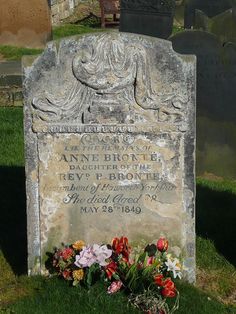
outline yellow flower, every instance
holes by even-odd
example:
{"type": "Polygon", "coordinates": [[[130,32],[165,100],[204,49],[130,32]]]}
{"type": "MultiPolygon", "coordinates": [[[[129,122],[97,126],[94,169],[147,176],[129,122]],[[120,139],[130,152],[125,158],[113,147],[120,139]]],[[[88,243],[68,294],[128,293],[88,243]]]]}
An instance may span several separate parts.
{"type": "Polygon", "coordinates": [[[84,272],[83,269],[78,269],[80,270],[74,270],[72,274],[73,275],[73,279],[78,281],[82,280],[84,276],[84,272]]]}
{"type": "Polygon", "coordinates": [[[81,240],[79,240],[75,242],[72,246],[73,248],[77,250],[81,250],[85,245],[85,242],[81,240]]]}

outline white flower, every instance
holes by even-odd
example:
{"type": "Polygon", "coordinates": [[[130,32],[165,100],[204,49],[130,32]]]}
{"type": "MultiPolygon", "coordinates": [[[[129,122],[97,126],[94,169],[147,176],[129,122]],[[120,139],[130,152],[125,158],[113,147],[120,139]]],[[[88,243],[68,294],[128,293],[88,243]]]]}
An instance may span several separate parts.
{"type": "Polygon", "coordinates": [[[167,259],[167,263],[166,261],[165,264],[168,268],[167,271],[169,271],[173,272],[173,274],[174,278],[179,277],[181,280],[182,276],[182,273],[180,272],[181,268],[180,267],[180,263],[178,259],[177,258],[173,259],[175,260],[167,259]]]}
{"type": "Polygon", "coordinates": [[[106,266],[108,263],[106,261],[112,254],[112,250],[108,249],[106,245],[102,245],[94,244],[91,246],[87,246],[83,248],[79,255],[76,255],[76,260],[74,264],[79,267],[89,267],[95,263],[97,263],[101,266],[106,266]]]}
{"type": "Polygon", "coordinates": [[[96,262],[101,266],[106,266],[108,263],[106,261],[112,254],[112,250],[107,248],[107,246],[106,245],[102,245],[100,246],[96,244],[94,244],[93,247],[94,254],[96,255],[96,262]]]}

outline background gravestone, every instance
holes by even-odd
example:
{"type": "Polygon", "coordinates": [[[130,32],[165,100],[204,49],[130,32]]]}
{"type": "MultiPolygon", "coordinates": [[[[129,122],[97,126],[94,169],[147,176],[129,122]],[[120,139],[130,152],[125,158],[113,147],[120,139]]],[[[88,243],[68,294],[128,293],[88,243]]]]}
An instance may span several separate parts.
{"type": "Polygon", "coordinates": [[[187,0],[176,0],[175,3],[175,8],[174,21],[174,25],[179,27],[183,27],[184,25],[184,18],[185,2],[187,0]]]}
{"type": "Polygon", "coordinates": [[[234,1],[236,0],[186,0],[185,7],[185,21],[184,26],[185,28],[189,28],[194,27],[196,10],[200,10],[205,13],[208,17],[212,17],[221,13],[233,7],[234,1]]]}
{"type": "Polygon", "coordinates": [[[215,34],[222,43],[223,44],[228,42],[232,42],[236,43],[236,6],[222,13],[211,18],[210,18],[203,12],[199,10],[196,10],[194,29],[197,29],[209,32],[215,34]]]}
{"type": "Polygon", "coordinates": [[[46,43],[51,37],[51,15],[49,5],[47,0],[16,0],[12,1],[1,1],[0,20],[0,45],[10,45],[32,47],[44,47],[46,43]]]}
{"type": "Polygon", "coordinates": [[[161,1],[163,0],[121,0],[120,31],[125,32],[135,33],[157,37],[162,38],[167,38],[171,35],[172,31],[173,23],[175,0],[161,1]]]}
{"type": "Polygon", "coordinates": [[[172,42],[174,50],[180,53],[193,54],[197,55],[197,174],[201,175],[206,172],[225,177],[236,179],[236,109],[235,105],[236,95],[236,45],[232,43],[228,43],[223,46],[219,39],[215,35],[201,31],[184,31],[170,38],[172,42]]]}
{"type": "Polygon", "coordinates": [[[194,180],[195,121],[195,56],[181,56],[173,51],[170,42],[158,39],[122,33],[107,34],[106,33],[62,40],[59,45],[55,42],[49,43],[43,54],[31,66],[25,63],[25,130],[28,221],[29,265],[29,273],[44,273],[45,253],[62,242],[69,243],[81,238],[88,243],[101,242],[110,242],[114,236],[126,235],[133,244],[155,241],[162,235],[168,238],[176,254],[182,253],[186,269],[185,274],[189,281],[195,281],[194,180]]]}

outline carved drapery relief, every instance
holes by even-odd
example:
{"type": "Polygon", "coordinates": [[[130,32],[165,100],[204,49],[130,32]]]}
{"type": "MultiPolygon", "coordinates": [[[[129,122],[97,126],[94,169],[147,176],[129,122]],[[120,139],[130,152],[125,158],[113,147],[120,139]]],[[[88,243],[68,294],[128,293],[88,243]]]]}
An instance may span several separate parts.
{"type": "MultiPolygon", "coordinates": [[[[77,52],[71,62],[72,79],[70,81],[66,80],[62,87],[60,83],[50,91],[48,90],[36,95],[33,99],[32,104],[37,117],[46,122],[57,121],[67,121],[83,123],[107,122],[96,120],[100,112],[112,122],[128,122],[127,117],[132,118],[131,112],[146,109],[151,109],[157,111],[164,105],[166,105],[165,114],[168,114],[168,105],[171,104],[172,110],[169,114],[174,110],[178,112],[186,99],[173,93],[157,93],[153,91],[151,78],[150,63],[146,49],[141,45],[125,43],[119,36],[115,38],[108,34],[104,34],[96,37],[96,41],[93,42],[81,41],[77,52]]],[[[154,119],[158,120],[158,112],[154,119]]]]}

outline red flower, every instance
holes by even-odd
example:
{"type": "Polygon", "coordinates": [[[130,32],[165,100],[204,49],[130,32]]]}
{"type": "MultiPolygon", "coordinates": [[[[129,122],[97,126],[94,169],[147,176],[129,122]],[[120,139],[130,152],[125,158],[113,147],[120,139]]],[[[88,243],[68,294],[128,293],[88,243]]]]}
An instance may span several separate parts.
{"type": "Polygon", "coordinates": [[[62,273],[63,278],[66,280],[71,280],[72,279],[71,275],[71,271],[67,270],[64,270],[62,273]]]}
{"type": "Polygon", "coordinates": [[[168,247],[168,240],[167,240],[164,238],[160,238],[157,242],[157,248],[160,252],[164,252],[167,251],[168,247]]]}
{"type": "Polygon", "coordinates": [[[155,284],[161,287],[162,287],[161,293],[163,297],[175,297],[176,295],[176,288],[174,282],[169,278],[168,278],[164,280],[164,276],[161,274],[154,276],[154,278],[155,284]]]}
{"type": "Polygon", "coordinates": [[[175,297],[176,295],[176,290],[174,282],[169,278],[168,278],[164,281],[163,286],[163,288],[161,292],[164,297],[175,297]]]}
{"type": "Polygon", "coordinates": [[[60,254],[64,260],[68,260],[69,258],[73,256],[74,252],[72,248],[68,247],[69,248],[64,248],[61,252],[60,254]]]}
{"type": "Polygon", "coordinates": [[[122,236],[119,240],[119,238],[114,238],[112,241],[112,248],[114,252],[118,255],[122,254],[121,255],[123,256],[123,260],[126,262],[130,261],[129,260],[130,247],[128,245],[128,240],[127,238],[122,236]]]}
{"type": "Polygon", "coordinates": [[[164,276],[161,274],[157,275],[154,277],[155,284],[162,287],[164,283],[164,276]]]}
{"type": "Polygon", "coordinates": [[[111,262],[106,266],[105,267],[105,271],[107,275],[107,276],[110,280],[112,276],[116,271],[118,266],[117,265],[113,260],[112,262],[111,262]]]}
{"type": "Polygon", "coordinates": [[[175,290],[172,290],[165,288],[161,291],[163,297],[170,297],[171,298],[176,296],[176,294],[175,290]]]}

